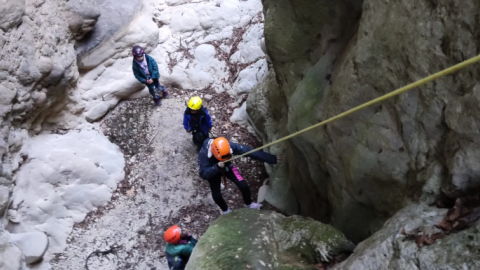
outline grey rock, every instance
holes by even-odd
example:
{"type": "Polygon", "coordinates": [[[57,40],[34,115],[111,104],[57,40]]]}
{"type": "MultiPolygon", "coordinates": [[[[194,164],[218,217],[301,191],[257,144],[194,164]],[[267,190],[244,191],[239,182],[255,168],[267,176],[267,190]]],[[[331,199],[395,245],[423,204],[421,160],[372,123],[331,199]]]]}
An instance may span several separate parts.
{"type": "Polygon", "coordinates": [[[23,270],[24,262],[24,261],[21,250],[15,245],[11,243],[5,242],[0,242],[0,269],[5,270],[23,270]]]}
{"type": "Polygon", "coordinates": [[[22,17],[25,12],[25,0],[12,1],[6,0],[0,0],[0,28],[5,31],[7,31],[11,28],[15,27],[22,22],[22,17]]]}
{"type": "Polygon", "coordinates": [[[104,116],[108,111],[109,109],[109,105],[105,102],[101,102],[94,106],[85,113],[86,120],[90,122],[93,122],[98,120],[104,116]]]}
{"type": "Polygon", "coordinates": [[[480,262],[477,257],[480,246],[478,230],[480,229],[480,222],[476,222],[472,228],[447,236],[433,244],[428,246],[418,247],[414,240],[409,240],[400,232],[404,229],[408,233],[419,227],[423,232],[427,233],[433,229],[432,227],[442,220],[446,213],[445,209],[432,208],[424,205],[411,205],[399,211],[396,215],[386,222],[382,229],[367,240],[359,244],[355,249],[353,254],[347,260],[332,268],[332,270],[365,269],[376,269],[380,270],[399,269],[425,270],[428,269],[480,269],[480,262]]]}
{"type": "Polygon", "coordinates": [[[128,1],[124,0],[120,1],[112,0],[92,0],[97,3],[98,11],[102,14],[98,19],[92,32],[88,37],[78,42],[77,43],[77,54],[81,56],[87,53],[112,36],[131,22],[135,15],[139,12],[142,7],[142,1],[138,0],[128,1]]]}
{"type": "Polygon", "coordinates": [[[65,15],[68,24],[72,32],[75,39],[78,40],[82,39],[85,35],[93,29],[97,21],[101,14],[98,4],[95,0],[71,0],[66,3],[65,8],[65,15]]]}
{"type": "Polygon", "coordinates": [[[28,233],[11,234],[10,237],[11,241],[20,248],[25,258],[25,263],[30,264],[38,261],[42,258],[46,251],[48,246],[48,238],[45,233],[41,232],[26,232],[28,233]]]}
{"type": "MultiPolygon", "coordinates": [[[[272,186],[278,184],[278,188],[270,189],[266,199],[282,209],[292,205],[299,205],[298,210],[290,209],[292,214],[300,213],[331,224],[340,229],[355,242],[365,239],[381,228],[385,221],[413,201],[431,202],[440,191],[447,193],[467,192],[479,187],[480,141],[478,137],[478,78],[479,66],[469,67],[469,72],[461,72],[369,108],[288,141],[278,147],[282,153],[287,153],[288,162],[269,168],[279,179],[270,176],[272,186]],[[284,190],[290,190],[295,196],[285,196],[284,190]],[[363,226],[354,225],[351,220],[358,222],[363,226]],[[278,196],[286,200],[274,200],[278,196]]],[[[478,29],[480,22],[474,19],[480,3],[473,0],[464,1],[448,9],[442,4],[425,1],[415,3],[406,1],[387,3],[377,0],[356,1],[336,1],[334,5],[327,1],[268,1],[264,2],[265,22],[265,46],[273,67],[266,90],[257,88],[247,101],[247,113],[265,143],[293,133],[343,112],[393,90],[476,55],[478,42],[469,29],[478,29]]]]}
{"type": "Polygon", "coordinates": [[[13,84],[6,82],[1,82],[0,85],[0,106],[1,104],[0,108],[0,117],[2,117],[12,109],[11,104],[16,95],[16,91],[13,87],[13,84]]]}
{"type": "Polygon", "coordinates": [[[9,187],[0,183],[0,216],[3,216],[3,214],[7,207],[8,207],[10,190],[9,187]]]}

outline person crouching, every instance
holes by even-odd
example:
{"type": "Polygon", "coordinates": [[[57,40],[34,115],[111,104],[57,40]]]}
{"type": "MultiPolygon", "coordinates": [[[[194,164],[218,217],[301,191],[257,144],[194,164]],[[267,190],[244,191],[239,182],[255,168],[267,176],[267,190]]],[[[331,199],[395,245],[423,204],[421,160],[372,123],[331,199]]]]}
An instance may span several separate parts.
{"type": "Polygon", "coordinates": [[[184,270],[189,259],[197,242],[187,231],[180,228],[176,225],[174,225],[166,230],[164,234],[164,239],[167,243],[165,251],[169,269],[172,270],[184,270]]]}

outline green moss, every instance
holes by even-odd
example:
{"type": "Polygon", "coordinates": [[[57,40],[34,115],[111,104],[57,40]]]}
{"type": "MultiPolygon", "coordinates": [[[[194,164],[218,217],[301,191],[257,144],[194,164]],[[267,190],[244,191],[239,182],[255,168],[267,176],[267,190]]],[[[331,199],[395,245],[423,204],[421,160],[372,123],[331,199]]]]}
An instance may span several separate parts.
{"type": "MultiPolygon", "coordinates": [[[[188,269],[215,269],[222,270],[239,269],[239,266],[254,265],[259,264],[259,260],[265,263],[271,263],[272,257],[270,254],[272,250],[273,240],[269,243],[263,240],[262,234],[264,222],[261,220],[262,216],[258,214],[258,211],[249,209],[242,209],[231,212],[233,213],[220,217],[214,221],[198,243],[196,249],[202,250],[205,254],[210,254],[213,258],[196,260],[196,266],[188,269]]],[[[262,211],[267,215],[271,212],[268,211],[262,211]]]]}
{"type": "Polygon", "coordinates": [[[297,217],[286,217],[271,211],[261,211],[249,209],[234,210],[231,214],[222,216],[213,222],[207,231],[200,239],[191,257],[187,268],[188,270],[205,269],[227,270],[234,269],[247,269],[248,264],[253,269],[261,270],[266,269],[293,269],[304,270],[315,269],[314,267],[320,260],[319,246],[335,249],[337,244],[342,245],[346,240],[343,235],[332,227],[318,222],[297,217]]]}

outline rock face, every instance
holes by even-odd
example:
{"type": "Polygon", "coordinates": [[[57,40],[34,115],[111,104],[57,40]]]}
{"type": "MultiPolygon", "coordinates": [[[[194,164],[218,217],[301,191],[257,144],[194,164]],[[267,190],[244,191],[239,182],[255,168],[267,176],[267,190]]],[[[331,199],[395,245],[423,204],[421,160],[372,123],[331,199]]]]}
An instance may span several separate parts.
{"type": "MultiPolygon", "coordinates": [[[[125,1],[103,0],[90,0],[96,11],[102,13],[90,35],[77,43],[76,50],[79,57],[78,65],[80,69],[92,69],[111,58],[119,58],[116,54],[121,52],[137,43],[144,45],[148,45],[148,48],[154,48],[158,43],[158,30],[150,16],[142,16],[139,12],[143,9],[144,5],[142,0],[125,1]]],[[[82,3],[80,7],[76,6],[75,2],[70,5],[76,14],[83,14],[87,13],[91,18],[94,15],[89,6],[82,3]]]]}
{"type": "Polygon", "coordinates": [[[437,224],[445,215],[446,209],[431,208],[427,206],[414,204],[399,211],[396,215],[386,222],[385,226],[371,237],[357,246],[353,255],[340,264],[331,269],[336,270],[363,269],[376,269],[380,270],[397,269],[410,269],[414,270],[433,269],[476,269],[480,268],[480,262],[478,258],[480,222],[478,222],[472,227],[453,235],[448,236],[432,245],[419,248],[414,240],[408,240],[400,233],[404,227],[407,232],[417,228],[427,228],[437,224]]]}
{"type": "Polygon", "coordinates": [[[51,245],[49,249],[50,253],[61,252],[66,246],[66,240],[72,229],[74,223],[83,221],[87,213],[104,204],[110,200],[111,194],[118,184],[124,177],[124,161],[123,156],[117,146],[109,142],[107,138],[98,132],[85,130],[80,132],[71,132],[64,135],[43,134],[34,138],[25,145],[22,151],[28,156],[24,164],[16,175],[16,184],[13,196],[12,208],[16,210],[14,218],[16,223],[8,225],[9,232],[19,232],[37,229],[47,233],[50,237],[51,245]]]}
{"type": "MultiPolygon", "coordinates": [[[[274,172],[267,200],[291,213],[299,213],[324,221],[329,221],[354,241],[363,240],[379,229],[386,220],[412,201],[431,203],[433,197],[442,191],[448,194],[458,191],[466,192],[480,186],[478,163],[480,153],[476,115],[478,110],[479,69],[477,65],[466,70],[369,108],[319,129],[294,138],[272,150],[285,153],[288,158],[283,167],[274,172]]],[[[477,19],[480,2],[471,0],[459,2],[439,1],[407,1],[387,2],[375,0],[355,1],[336,1],[334,5],[324,0],[280,1],[264,0],[266,50],[273,67],[264,83],[248,99],[247,112],[265,141],[270,141],[312,125],[414,81],[476,55],[479,49],[480,32],[476,31],[480,23],[477,19]]]]}
{"type": "Polygon", "coordinates": [[[200,239],[187,265],[187,270],[204,269],[286,269],[315,269],[315,265],[321,261],[329,261],[331,257],[343,252],[351,252],[353,244],[347,240],[343,234],[329,225],[297,216],[287,217],[271,211],[262,211],[247,209],[241,209],[220,217],[212,223],[208,230],[200,239]]]}
{"type": "MultiPolygon", "coordinates": [[[[33,257],[26,253],[25,254],[5,237],[4,226],[8,224],[4,219],[5,211],[11,202],[10,196],[13,189],[12,183],[14,175],[27,157],[21,150],[25,142],[33,135],[44,129],[52,129],[52,116],[56,116],[67,107],[67,111],[75,111],[77,104],[69,104],[69,91],[74,88],[79,75],[76,64],[76,59],[71,32],[62,11],[65,1],[49,0],[40,0],[24,1],[0,1],[0,138],[0,156],[1,160],[0,175],[0,215],[1,219],[0,234],[0,269],[25,269],[25,256],[28,263],[32,261],[33,257]]],[[[41,258],[46,247],[42,251],[36,253],[36,259],[41,258]]],[[[13,208],[7,211],[12,215],[17,214],[13,208]]]]}
{"type": "Polygon", "coordinates": [[[78,40],[82,39],[85,35],[92,30],[97,22],[98,18],[101,14],[98,6],[96,1],[92,0],[69,0],[66,4],[65,16],[71,31],[75,39],[78,40]]]}
{"type": "MultiPolygon", "coordinates": [[[[26,5],[24,1],[16,1],[11,3],[1,5],[1,18],[9,23],[3,23],[0,32],[1,55],[0,64],[0,156],[2,160],[2,167],[0,171],[0,185],[8,185],[12,177],[12,172],[17,169],[23,160],[18,154],[24,141],[28,136],[27,129],[37,133],[42,127],[50,116],[58,113],[64,107],[68,100],[68,91],[72,88],[78,77],[74,51],[70,32],[58,7],[62,5],[60,1],[29,1],[26,5]]],[[[4,197],[5,189],[3,188],[0,197],[4,197]]]]}
{"type": "Polygon", "coordinates": [[[9,236],[13,243],[20,248],[25,258],[25,263],[30,264],[39,261],[43,256],[47,249],[48,245],[48,239],[45,233],[37,232],[31,232],[29,233],[13,234],[9,236]]]}
{"type": "Polygon", "coordinates": [[[8,31],[10,28],[15,27],[22,22],[22,17],[25,12],[25,0],[16,1],[14,2],[10,2],[7,0],[2,0],[0,3],[0,13],[2,16],[0,19],[0,28],[4,31],[8,31]]]}
{"type": "Polygon", "coordinates": [[[0,269],[5,270],[20,270],[25,269],[25,262],[23,258],[23,255],[21,251],[17,246],[12,243],[6,242],[2,240],[0,240],[0,269]]]}

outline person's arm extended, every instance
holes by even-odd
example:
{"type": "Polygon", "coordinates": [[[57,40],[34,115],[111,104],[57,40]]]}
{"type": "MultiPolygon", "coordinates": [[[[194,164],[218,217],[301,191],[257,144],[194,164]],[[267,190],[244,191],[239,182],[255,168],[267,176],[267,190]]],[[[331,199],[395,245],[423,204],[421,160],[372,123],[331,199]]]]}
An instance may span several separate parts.
{"type": "MultiPolygon", "coordinates": [[[[265,152],[260,150],[252,153],[246,156],[253,159],[265,162],[271,164],[276,164],[277,162],[277,157],[274,155],[265,152]]],[[[237,144],[230,142],[229,142],[234,155],[241,155],[250,151],[254,149],[250,147],[249,146],[237,144]]]]}

